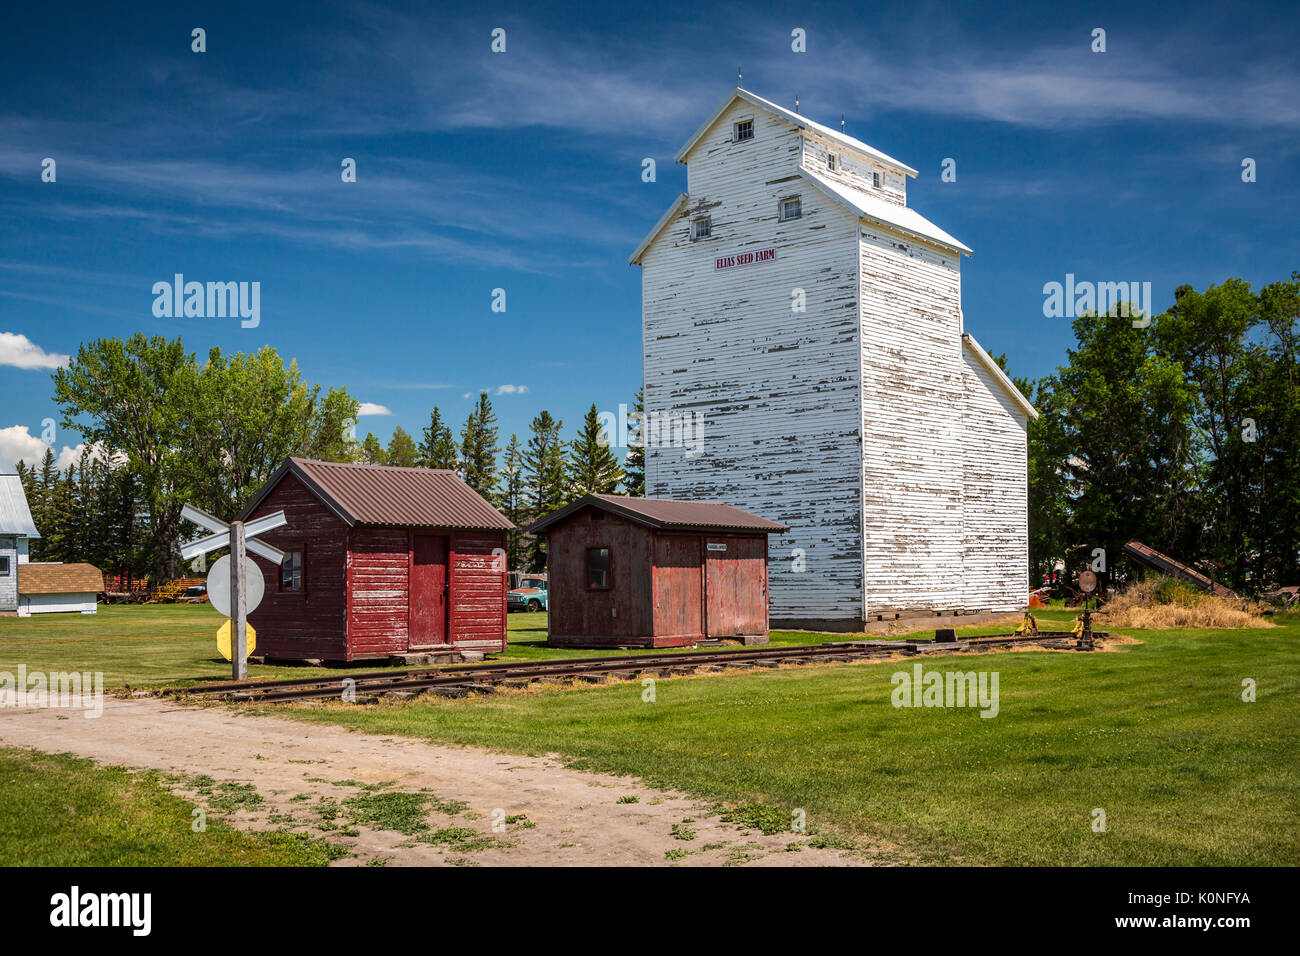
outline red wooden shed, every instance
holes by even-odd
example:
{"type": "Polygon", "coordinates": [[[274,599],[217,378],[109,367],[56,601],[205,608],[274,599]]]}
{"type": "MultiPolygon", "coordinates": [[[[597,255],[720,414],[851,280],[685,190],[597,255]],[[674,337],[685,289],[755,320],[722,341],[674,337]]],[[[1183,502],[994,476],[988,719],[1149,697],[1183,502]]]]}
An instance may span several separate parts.
{"type": "Polygon", "coordinates": [[[786,526],[721,503],[637,498],[613,495],[590,494],[534,523],[527,531],[547,534],[549,643],[558,646],[679,646],[707,638],[742,638],[753,643],[766,642],[768,630],[767,534],[789,530],[786,526]]]}
{"type": "Polygon", "coordinates": [[[261,537],[289,555],[281,568],[256,558],[264,576],[265,598],[248,617],[256,630],[257,652],[269,658],[354,660],[453,650],[503,651],[505,647],[506,612],[505,534],[514,526],[450,470],[335,463],[292,457],[273,474],[240,515],[242,521],[283,510],[288,524],[261,537]]]}

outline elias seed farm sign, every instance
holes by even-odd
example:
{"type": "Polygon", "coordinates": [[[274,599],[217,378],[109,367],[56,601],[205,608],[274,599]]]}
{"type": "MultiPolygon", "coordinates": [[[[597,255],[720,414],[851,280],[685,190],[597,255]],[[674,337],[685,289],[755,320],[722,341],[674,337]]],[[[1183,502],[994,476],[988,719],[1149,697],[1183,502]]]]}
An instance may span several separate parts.
{"type": "Polygon", "coordinates": [[[745,252],[732,255],[717,257],[715,261],[715,271],[758,262],[771,261],[776,258],[776,249],[774,247],[753,252],[745,252]]]}

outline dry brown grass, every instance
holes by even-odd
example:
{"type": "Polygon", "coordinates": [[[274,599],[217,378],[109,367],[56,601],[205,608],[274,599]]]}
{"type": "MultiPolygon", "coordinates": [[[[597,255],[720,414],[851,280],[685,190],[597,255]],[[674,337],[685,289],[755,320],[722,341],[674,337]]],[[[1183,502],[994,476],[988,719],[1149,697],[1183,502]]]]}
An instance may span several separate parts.
{"type": "Polygon", "coordinates": [[[1111,599],[1098,613],[1107,628],[1165,629],[1176,628],[1271,628],[1277,625],[1259,615],[1261,608],[1247,606],[1205,593],[1182,581],[1170,578],[1153,578],[1134,583],[1111,599]]]}

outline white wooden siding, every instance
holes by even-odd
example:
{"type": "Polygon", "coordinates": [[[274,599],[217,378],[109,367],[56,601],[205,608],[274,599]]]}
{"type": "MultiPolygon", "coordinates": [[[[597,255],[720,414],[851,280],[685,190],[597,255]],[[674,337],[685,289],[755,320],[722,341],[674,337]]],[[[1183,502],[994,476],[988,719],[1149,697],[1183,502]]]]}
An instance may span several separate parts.
{"type": "Polygon", "coordinates": [[[16,545],[16,539],[12,537],[0,536],[0,557],[7,557],[9,566],[7,574],[0,574],[0,611],[14,611],[18,605],[17,581],[18,577],[18,553],[16,545]]]}
{"type": "Polygon", "coordinates": [[[858,417],[860,376],[857,358],[856,217],[796,176],[802,149],[799,131],[742,101],[724,113],[692,152],[688,169],[690,203],[643,256],[645,406],[648,412],[702,411],[706,417],[703,454],[690,458],[682,448],[647,448],[647,495],[718,500],[790,525],[792,532],[770,538],[772,619],[861,620],[861,536],[858,417]],[[715,271],[716,256],[776,247],[776,260],[715,271]],[[687,238],[688,221],[702,210],[713,216],[713,237],[694,243],[687,238]],[[802,218],[778,222],[778,200],[797,192],[802,200],[802,218]],[[752,116],[756,126],[753,140],[732,143],[732,123],[752,116]],[[792,312],[792,290],[805,290],[807,312],[792,312]],[[794,549],[802,549],[805,571],[795,571],[794,549]]]}
{"type": "Polygon", "coordinates": [[[863,476],[866,601],[868,618],[904,612],[961,608],[962,482],[960,429],[963,392],[960,327],[960,278],[958,253],[938,249],[865,224],[860,227],[862,320],[863,428],[863,476]]]}
{"type": "Polygon", "coordinates": [[[1017,610],[1025,607],[1028,591],[1027,472],[1026,417],[989,373],[963,349],[965,395],[962,416],[963,471],[963,606],[969,610],[1017,610]]]}
{"type": "Polygon", "coordinates": [[[20,616],[28,616],[32,614],[68,612],[90,614],[96,613],[97,608],[96,593],[84,592],[86,593],[21,594],[18,611],[20,616]]]}
{"type": "Polygon", "coordinates": [[[863,158],[856,153],[812,133],[805,133],[802,161],[805,168],[823,177],[863,191],[877,198],[902,206],[906,206],[906,177],[880,163],[863,158]],[[829,169],[827,159],[829,153],[835,153],[838,159],[834,170],[829,169]],[[874,183],[873,173],[879,176],[881,185],[877,187],[874,183]]]}
{"type": "Polygon", "coordinates": [[[665,446],[646,448],[647,493],[651,496],[722,501],[792,526],[770,542],[771,619],[853,623],[910,612],[1024,607],[1027,593],[1024,413],[1013,408],[1000,386],[963,356],[959,252],[873,223],[801,176],[801,168],[881,199],[905,205],[904,177],[743,99],[726,108],[688,154],[688,199],[642,253],[644,392],[647,414],[704,413],[703,452],[665,446]],[[716,270],[717,256],[776,248],[776,260],[716,270]],[[802,218],[780,223],[777,202],[794,194],[802,200],[802,218]],[[754,121],[754,138],[733,143],[733,124],[745,118],[754,121]],[[690,221],[710,215],[712,235],[692,242],[690,221]],[[807,312],[792,312],[792,290],[805,291],[807,312]],[[840,155],[835,172],[824,166],[828,149],[840,155]],[[882,172],[882,188],[867,185],[872,171],[882,172]],[[806,564],[800,573],[791,559],[797,548],[806,564]]]}

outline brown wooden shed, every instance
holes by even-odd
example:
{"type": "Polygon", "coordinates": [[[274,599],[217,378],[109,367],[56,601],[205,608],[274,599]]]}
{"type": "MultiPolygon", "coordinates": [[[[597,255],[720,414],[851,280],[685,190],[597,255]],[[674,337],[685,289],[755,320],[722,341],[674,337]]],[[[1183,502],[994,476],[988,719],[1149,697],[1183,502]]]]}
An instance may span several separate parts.
{"type": "Polygon", "coordinates": [[[284,510],[288,524],[260,537],[289,555],[283,567],[255,557],[264,575],[265,598],[249,616],[257,634],[257,653],[269,658],[347,661],[460,650],[503,651],[506,645],[506,606],[505,534],[514,526],[450,470],[339,463],[291,458],[267,481],[240,515],[241,521],[284,510]]]}
{"type": "Polygon", "coordinates": [[[638,498],[592,493],[532,524],[527,532],[547,534],[549,644],[574,647],[629,646],[663,647],[690,644],[705,638],[742,638],[755,643],[766,642],[768,631],[767,534],[789,530],[786,526],[721,503],[638,498]]]}

